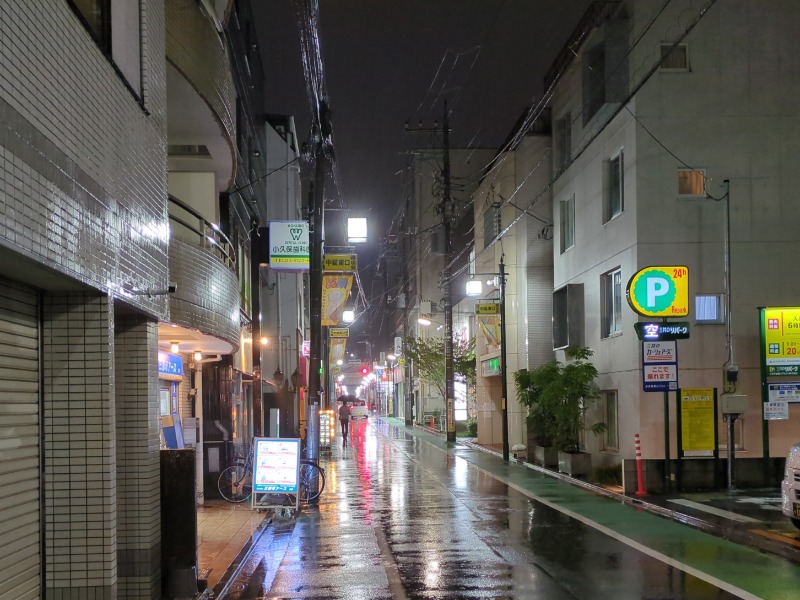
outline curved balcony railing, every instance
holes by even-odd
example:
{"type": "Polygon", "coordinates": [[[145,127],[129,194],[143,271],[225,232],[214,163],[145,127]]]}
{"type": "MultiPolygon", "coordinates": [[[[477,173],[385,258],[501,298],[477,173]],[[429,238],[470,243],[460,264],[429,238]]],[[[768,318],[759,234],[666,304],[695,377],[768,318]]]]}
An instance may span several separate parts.
{"type": "Polygon", "coordinates": [[[177,207],[187,214],[186,218],[173,214],[173,210],[169,210],[169,219],[174,232],[187,243],[195,243],[198,247],[206,249],[213,254],[227,267],[236,274],[237,270],[235,250],[229,239],[216,225],[209,222],[192,207],[174,196],[168,195],[170,208],[177,207]],[[190,216],[194,224],[189,222],[190,216]],[[178,224],[179,228],[173,227],[178,224]]]}

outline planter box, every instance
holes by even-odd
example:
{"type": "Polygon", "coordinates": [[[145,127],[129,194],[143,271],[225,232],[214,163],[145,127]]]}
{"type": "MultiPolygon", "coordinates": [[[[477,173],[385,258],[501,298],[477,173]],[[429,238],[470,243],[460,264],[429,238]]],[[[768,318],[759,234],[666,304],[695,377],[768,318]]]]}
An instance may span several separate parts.
{"type": "Polygon", "coordinates": [[[533,446],[533,451],[532,456],[534,464],[544,467],[555,467],[559,465],[558,455],[558,450],[554,447],[533,446]]]}
{"type": "Polygon", "coordinates": [[[559,472],[567,474],[574,477],[585,476],[589,475],[592,465],[591,454],[585,453],[569,453],[558,451],[558,466],[559,472]]]}

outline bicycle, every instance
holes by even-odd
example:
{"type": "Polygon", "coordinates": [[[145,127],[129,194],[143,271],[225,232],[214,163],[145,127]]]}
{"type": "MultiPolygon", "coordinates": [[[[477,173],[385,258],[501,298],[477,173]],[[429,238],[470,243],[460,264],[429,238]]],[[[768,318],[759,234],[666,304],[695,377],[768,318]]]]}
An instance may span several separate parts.
{"type": "MultiPolygon", "coordinates": [[[[236,464],[227,468],[221,472],[218,481],[218,489],[225,500],[232,503],[241,503],[247,501],[252,496],[253,462],[254,447],[252,445],[247,458],[243,464],[239,458],[236,464]]],[[[304,503],[312,502],[318,499],[325,487],[326,482],[324,469],[312,461],[301,459],[300,461],[298,481],[299,499],[304,503]]],[[[294,495],[288,494],[289,498],[294,500],[294,495]]]]}

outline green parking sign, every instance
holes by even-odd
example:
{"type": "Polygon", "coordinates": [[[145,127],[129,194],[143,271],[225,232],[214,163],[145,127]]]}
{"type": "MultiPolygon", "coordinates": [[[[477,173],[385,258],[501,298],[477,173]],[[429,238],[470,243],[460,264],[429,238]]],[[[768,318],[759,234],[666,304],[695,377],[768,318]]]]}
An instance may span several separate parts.
{"type": "Polygon", "coordinates": [[[651,317],[683,317],[689,314],[689,295],[688,291],[689,275],[688,268],[684,266],[651,266],[637,271],[628,282],[627,291],[627,298],[630,306],[638,314],[651,317]]]}

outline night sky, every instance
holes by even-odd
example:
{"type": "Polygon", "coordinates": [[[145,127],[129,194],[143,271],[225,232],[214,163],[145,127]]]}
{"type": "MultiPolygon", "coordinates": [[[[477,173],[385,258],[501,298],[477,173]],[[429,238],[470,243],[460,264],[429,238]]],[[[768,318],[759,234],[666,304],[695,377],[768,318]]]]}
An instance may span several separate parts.
{"type": "MultiPolygon", "coordinates": [[[[442,122],[444,98],[449,102],[452,147],[497,148],[505,140],[522,112],[542,95],[544,75],[592,0],[320,0],[320,38],[333,126],[333,137],[343,203],[351,210],[369,210],[372,242],[358,252],[362,266],[378,256],[379,243],[408,190],[404,183],[405,154],[419,143],[419,136],[407,134],[403,125],[433,127],[435,118],[442,122]]],[[[301,140],[308,136],[311,111],[302,71],[298,26],[293,0],[256,0],[253,4],[259,29],[257,34],[266,72],[267,113],[294,115],[301,140]]]]}

